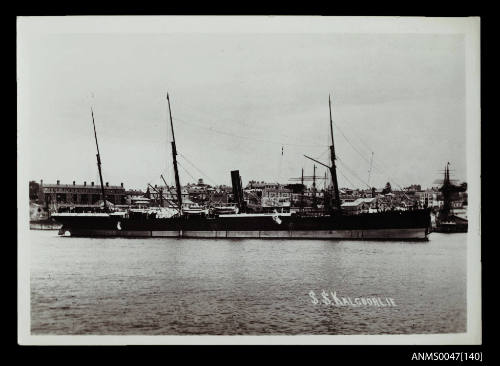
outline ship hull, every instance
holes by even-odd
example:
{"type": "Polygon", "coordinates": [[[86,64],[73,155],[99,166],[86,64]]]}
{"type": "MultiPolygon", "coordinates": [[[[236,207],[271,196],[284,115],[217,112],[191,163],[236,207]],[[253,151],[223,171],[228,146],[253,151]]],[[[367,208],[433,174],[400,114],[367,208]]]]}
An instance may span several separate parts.
{"type": "Polygon", "coordinates": [[[93,229],[76,229],[62,228],[60,233],[71,236],[82,237],[154,237],[158,238],[162,237],[177,238],[207,238],[211,239],[238,238],[243,239],[247,238],[262,239],[317,239],[372,240],[427,240],[428,231],[423,228],[401,229],[354,230],[325,230],[291,231],[274,230],[266,231],[175,231],[117,230],[93,229]]]}
{"type": "Polygon", "coordinates": [[[374,213],[351,216],[343,215],[321,216],[281,216],[277,215],[255,216],[237,215],[233,217],[223,217],[205,218],[201,217],[160,219],[156,218],[125,218],[110,216],[97,217],[87,216],[59,216],[55,219],[63,225],[58,234],[64,235],[92,237],[161,237],[184,238],[247,238],[270,239],[274,238],[287,239],[340,239],[369,240],[426,240],[430,225],[430,213],[426,209],[416,211],[374,213]]]}

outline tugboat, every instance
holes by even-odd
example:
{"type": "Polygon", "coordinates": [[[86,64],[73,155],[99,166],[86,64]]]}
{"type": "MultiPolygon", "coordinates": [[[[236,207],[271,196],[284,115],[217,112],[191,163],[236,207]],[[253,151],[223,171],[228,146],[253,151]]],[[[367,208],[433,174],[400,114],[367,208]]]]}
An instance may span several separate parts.
{"type": "MultiPolygon", "coordinates": [[[[238,170],[231,171],[233,194],[236,208],[225,207],[218,210],[209,210],[208,214],[194,215],[183,208],[182,196],[177,164],[177,153],[169,95],[167,95],[172,140],[171,144],[176,188],[176,214],[164,215],[160,212],[114,211],[104,204],[101,212],[81,214],[77,213],[57,213],[52,216],[63,225],[59,232],[60,235],[75,236],[124,237],[226,238],[338,239],[373,240],[426,240],[430,230],[430,209],[415,209],[404,211],[392,211],[363,213],[355,215],[349,215],[342,211],[337,180],[331,101],[329,96],[331,145],[330,150],[331,165],[308,158],[328,168],[332,179],[332,192],[328,192],[323,214],[309,215],[305,212],[291,212],[249,213],[244,200],[241,178],[238,170]]],[[[92,110],[92,119],[97,150],[97,162],[102,190],[102,200],[106,203],[102,177],[101,164],[94,118],[92,110]]]]}

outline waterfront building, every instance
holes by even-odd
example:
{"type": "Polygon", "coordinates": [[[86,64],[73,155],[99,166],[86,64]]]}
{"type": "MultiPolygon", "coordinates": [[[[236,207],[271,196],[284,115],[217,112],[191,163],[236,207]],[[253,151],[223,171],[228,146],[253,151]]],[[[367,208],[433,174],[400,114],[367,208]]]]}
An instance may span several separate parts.
{"type": "Polygon", "coordinates": [[[40,184],[35,181],[30,181],[29,184],[29,196],[30,202],[34,201],[38,201],[38,197],[40,188],[40,184]]]}
{"type": "Polygon", "coordinates": [[[366,213],[376,211],[378,208],[378,200],[375,196],[375,198],[359,198],[354,201],[351,201],[342,203],[341,208],[346,214],[353,215],[362,213],[366,213]]]}
{"type": "MultiPolygon", "coordinates": [[[[93,181],[88,185],[86,181],[82,184],[78,184],[74,181],[70,184],[61,184],[59,180],[54,184],[45,184],[42,179],[40,182],[37,200],[39,204],[47,208],[51,211],[55,211],[62,207],[91,207],[98,206],[102,201],[101,185],[95,185],[93,181]]],[[[126,204],[125,188],[122,182],[119,186],[110,186],[107,181],[104,188],[107,201],[114,205],[122,205],[126,204]]]]}
{"type": "Polygon", "coordinates": [[[127,190],[125,193],[125,201],[127,205],[142,208],[149,207],[150,205],[151,199],[147,197],[146,198],[146,193],[140,190],[127,190]]]}
{"type": "Polygon", "coordinates": [[[207,201],[209,197],[209,193],[214,189],[208,185],[204,184],[202,179],[200,179],[198,184],[194,185],[187,184],[186,188],[188,192],[189,199],[193,201],[194,202],[203,203],[207,201]]]}
{"type": "Polygon", "coordinates": [[[278,188],[266,188],[262,189],[262,194],[261,203],[262,207],[289,207],[291,204],[292,194],[292,190],[278,186],[278,188]]]}
{"type": "Polygon", "coordinates": [[[342,188],[340,189],[339,190],[339,195],[342,202],[353,202],[357,199],[363,197],[363,194],[357,189],[342,188]]]}
{"type": "MultiPolygon", "coordinates": [[[[208,186],[202,188],[195,185],[189,184],[181,188],[181,196],[183,204],[183,208],[190,208],[194,203],[201,204],[206,203],[210,197],[217,196],[216,194],[211,195],[211,193],[216,191],[216,190],[208,186]]],[[[156,184],[150,192],[151,201],[153,205],[158,206],[162,203],[163,207],[177,207],[177,196],[175,187],[158,186],[156,184]],[[163,199],[160,199],[160,191],[163,195],[163,199]]]]}
{"type": "Polygon", "coordinates": [[[420,184],[413,184],[405,188],[405,191],[408,192],[418,192],[422,191],[421,186],[420,184]]]}
{"type": "Polygon", "coordinates": [[[263,181],[259,182],[251,180],[248,184],[247,183],[246,189],[261,189],[259,190],[268,189],[279,189],[281,185],[278,183],[268,183],[263,181]]]}
{"type": "Polygon", "coordinates": [[[443,203],[443,201],[442,194],[438,191],[434,189],[428,189],[423,191],[417,192],[415,192],[416,199],[417,199],[421,207],[425,207],[438,208],[442,207],[443,203]]]}
{"type": "Polygon", "coordinates": [[[362,199],[358,199],[358,200],[346,202],[342,203],[341,208],[345,213],[351,215],[355,215],[361,213],[362,207],[362,203],[363,205],[362,199]]]}
{"type": "MultiPolygon", "coordinates": [[[[168,187],[162,186],[157,188],[158,190],[161,189],[163,193],[164,198],[163,202],[165,207],[176,206],[177,204],[177,195],[175,187],[168,187]]],[[[186,202],[189,198],[189,190],[185,187],[181,187],[181,194],[182,202],[186,202]]],[[[151,195],[152,199],[159,202],[159,194],[152,190],[151,195]]]]}

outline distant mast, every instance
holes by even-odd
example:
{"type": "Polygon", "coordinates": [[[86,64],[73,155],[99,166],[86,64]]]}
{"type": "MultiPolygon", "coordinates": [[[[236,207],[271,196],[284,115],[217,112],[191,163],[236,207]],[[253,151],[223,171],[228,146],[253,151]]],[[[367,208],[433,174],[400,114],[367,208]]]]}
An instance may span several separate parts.
{"type": "Polygon", "coordinates": [[[100,154],[99,150],[97,137],[95,124],[93,110],[91,106],[91,111],[93,126],[96,145],[97,151],[96,158],[97,156],[97,161],[99,176],[100,177],[101,191],[104,208],[105,211],[107,211],[107,206],[106,201],[105,192],[102,175],[101,164],[100,154]]]}
{"type": "Polygon", "coordinates": [[[169,111],[170,122],[172,134],[172,140],[171,144],[172,150],[173,160],[175,179],[176,186],[177,200],[179,211],[182,215],[182,197],[181,188],[178,171],[177,158],[176,160],[177,153],[176,148],[174,131],[171,110],[169,96],[168,92],[167,94],[167,98],[169,111]]]}
{"type": "Polygon", "coordinates": [[[330,121],[330,125],[332,145],[330,146],[331,158],[331,165],[330,169],[334,191],[334,201],[333,207],[340,211],[341,207],[338,185],[336,170],[336,166],[335,162],[336,158],[334,144],[333,129],[333,125],[331,107],[331,99],[329,94],[329,101],[330,121]]]}
{"type": "Polygon", "coordinates": [[[443,197],[443,205],[441,211],[442,216],[444,217],[448,217],[452,212],[452,208],[451,197],[453,189],[453,187],[451,183],[449,171],[449,166],[450,164],[449,161],[445,167],[443,184],[440,190],[441,190],[443,197]]]}
{"type": "Polygon", "coordinates": [[[312,191],[313,207],[316,208],[316,165],[313,165],[313,178],[312,191]]]}
{"type": "Polygon", "coordinates": [[[302,167],[301,180],[301,188],[300,205],[300,212],[303,212],[304,210],[304,206],[303,202],[304,196],[304,188],[305,190],[304,181],[304,170],[302,167]]]}

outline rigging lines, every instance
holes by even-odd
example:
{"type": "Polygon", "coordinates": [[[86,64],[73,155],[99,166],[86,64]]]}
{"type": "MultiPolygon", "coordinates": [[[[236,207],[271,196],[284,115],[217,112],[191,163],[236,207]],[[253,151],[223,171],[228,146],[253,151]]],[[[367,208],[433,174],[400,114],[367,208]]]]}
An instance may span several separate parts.
{"type": "Polygon", "coordinates": [[[216,185],[218,183],[200,169],[185,156],[183,154],[179,153],[178,153],[183,159],[193,167],[200,173],[210,181],[216,185]]]}
{"type": "Polygon", "coordinates": [[[266,143],[279,144],[283,146],[312,147],[325,146],[327,145],[309,144],[302,144],[285,142],[276,140],[264,139],[257,137],[240,135],[225,131],[223,131],[202,124],[196,123],[182,119],[177,118],[173,118],[173,119],[181,122],[187,124],[202,128],[212,132],[232,137],[240,138],[244,139],[253,140],[266,143]]]}

